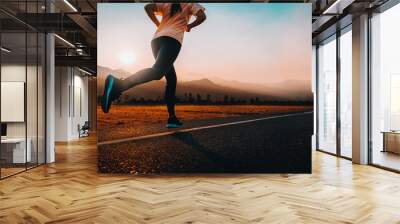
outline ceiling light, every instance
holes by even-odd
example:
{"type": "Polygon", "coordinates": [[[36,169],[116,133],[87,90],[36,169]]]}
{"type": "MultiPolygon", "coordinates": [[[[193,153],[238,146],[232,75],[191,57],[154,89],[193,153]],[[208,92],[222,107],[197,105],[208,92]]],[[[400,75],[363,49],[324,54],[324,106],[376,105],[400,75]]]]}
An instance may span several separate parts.
{"type": "Polygon", "coordinates": [[[12,51],[4,47],[1,47],[1,51],[8,53],[9,53],[11,52],[12,51]]]}
{"type": "Polygon", "coordinates": [[[336,7],[337,7],[337,6],[341,0],[337,0],[325,10],[324,11],[322,14],[331,14],[331,12],[330,11],[336,7]]]}
{"type": "Polygon", "coordinates": [[[93,74],[89,72],[78,67],[78,70],[90,76],[94,75],[93,74]]]}
{"type": "Polygon", "coordinates": [[[64,0],[64,3],[68,5],[74,12],[78,12],[78,11],[68,0],[64,0]]]}
{"type": "Polygon", "coordinates": [[[83,55],[84,54],[83,49],[79,48],[77,48],[76,51],[78,55],[83,55]]]}
{"type": "Polygon", "coordinates": [[[75,48],[75,45],[65,39],[60,36],[56,34],[53,35],[63,42],[73,48],[75,48]]]}

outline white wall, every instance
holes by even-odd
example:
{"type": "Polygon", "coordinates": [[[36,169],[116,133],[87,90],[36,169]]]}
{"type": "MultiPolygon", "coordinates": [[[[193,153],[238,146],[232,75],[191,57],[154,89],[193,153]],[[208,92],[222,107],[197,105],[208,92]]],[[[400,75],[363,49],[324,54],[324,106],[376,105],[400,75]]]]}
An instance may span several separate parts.
{"type": "MultiPolygon", "coordinates": [[[[1,68],[1,81],[18,81],[25,82],[26,69],[25,65],[2,65],[1,68]]],[[[7,137],[25,137],[25,123],[23,122],[17,122],[13,123],[7,123],[7,137]]],[[[1,110],[6,110],[6,108],[1,108],[1,110]]]]}
{"type": "MultiPolygon", "coordinates": [[[[80,75],[75,75],[75,86],[80,88],[82,92],[81,91],[82,96],[81,101],[82,99],[82,116],[78,117],[80,118],[80,122],[84,122],[88,120],[88,103],[89,105],[88,98],[88,77],[86,76],[84,77],[80,75]]],[[[82,74],[81,72],[80,74],[82,74]]]]}
{"type": "Polygon", "coordinates": [[[69,105],[68,101],[70,100],[68,95],[69,91],[70,77],[68,73],[68,67],[56,67],[55,70],[55,114],[54,112],[55,118],[55,141],[68,141],[69,126],[68,122],[69,112],[69,105]]]}
{"type": "MultiPolygon", "coordinates": [[[[26,135],[29,140],[29,142],[32,153],[32,161],[35,162],[37,157],[40,163],[44,163],[44,152],[45,148],[44,137],[45,132],[44,129],[45,122],[44,117],[44,88],[43,90],[44,83],[42,69],[41,67],[32,66],[28,65],[27,67],[23,64],[3,64],[1,67],[1,81],[22,82],[26,83],[26,105],[22,109],[22,113],[26,113],[27,116],[25,121],[21,122],[5,122],[7,125],[7,138],[25,138],[26,135]],[[40,156],[36,156],[38,152],[40,156]],[[27,76],[27,80],[25,80],[27,76]]],[[[6,110],[10,110],[10,108],[1,108],[2,111],[6,110]]],[[[20,93],[24,95],[24,92],[20,93]]]]}
{"type": "MultiPolygon", "coordinates": [[[[1,66],[1,81],[11,81],[26,82],[25,78],[26,74],[26,68],[29,75],[30,74],[36,74],[36,67],[31,66],[25,67],[25,63],[24,65],[13,64],[15,65],[10,64],[8,65],[6,64],[1,66]]],[[[25,122],[12,122],[7,124],[7,133],[8,137],[25,137],[25,122]]],[[[35,109],[37,104],[36,99],[36,88],[27,88],[27,107],[31,107],[27,112],[31,112],[33,106],[35,109]]],[[[36,131],[36,121],[37,117],[36,113],[27,113],[27,118],[28,122],[34,122],[35,124],[28,124],[28,129],[32,126],[36,131]]],[[[29,79],[29,87],[36,86],[36,80],[29,79]]],[[[2,110],[7,110],[7,108],[2,108],[2,110]]],[[[29,129],[28,134],[30,133],[29,129]]]]}
{"type": "Polygon", "coordinates": [[[56,88],[55,95],[55,141],[67,141],[79,138],[78,125],[83,125],[85,121],[88,121],[88,78],[81,72],[75,68],[69,67],[56,67],[56,80],[55,84],[56,88]]]}

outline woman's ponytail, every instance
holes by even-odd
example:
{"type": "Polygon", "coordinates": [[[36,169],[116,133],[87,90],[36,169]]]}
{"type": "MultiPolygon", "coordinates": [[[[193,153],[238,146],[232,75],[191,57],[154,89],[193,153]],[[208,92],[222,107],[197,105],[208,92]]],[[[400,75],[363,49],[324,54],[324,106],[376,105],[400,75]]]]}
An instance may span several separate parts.
{"type": "Polygon", "coordinates": [[[181,12],[182,9],[180,3],[172,3],[170,11],[170,17],[173,17],[176,13],[181,12]]]}

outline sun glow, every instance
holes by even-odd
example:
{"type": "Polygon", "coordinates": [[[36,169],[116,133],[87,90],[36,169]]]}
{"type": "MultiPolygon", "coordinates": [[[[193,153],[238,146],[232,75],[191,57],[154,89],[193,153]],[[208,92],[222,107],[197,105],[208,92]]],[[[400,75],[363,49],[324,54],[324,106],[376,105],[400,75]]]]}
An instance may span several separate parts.
{"type": "Polygon", "coordinates": [[[120,62],[121,60],[122,64],[127,65],[131,65],[135,63],[136,62],[136,58],[134,54],[130,52],[124,52],[120,54],[120,62]]]}

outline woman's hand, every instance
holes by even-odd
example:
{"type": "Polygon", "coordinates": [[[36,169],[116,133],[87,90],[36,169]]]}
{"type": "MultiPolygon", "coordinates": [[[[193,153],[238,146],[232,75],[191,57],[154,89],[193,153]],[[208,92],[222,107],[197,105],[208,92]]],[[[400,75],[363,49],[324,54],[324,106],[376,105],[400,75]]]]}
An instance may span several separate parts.
{"type": "Polygon", "coordinates": [[[186,27],[186,32],[190,32],[192,28],[193,28],[199,25],[205,21],[206,20],[206,16],[204,12],[201,10],[195,15],[196,17],[195,21],[193,21],[190,25],[189,23],[186,27]]]}
{"type": "Polygon", "coordinates": [[[154,24],[158,27],[160,24],[160,23],[156,16],[155,15],[155,14],[157,10],[156,4],[152,3],[145,5],[145,10],[147,14],[154,24]]]}

